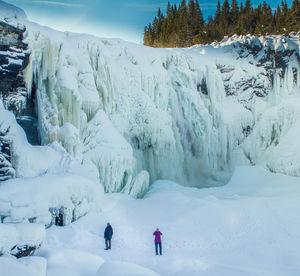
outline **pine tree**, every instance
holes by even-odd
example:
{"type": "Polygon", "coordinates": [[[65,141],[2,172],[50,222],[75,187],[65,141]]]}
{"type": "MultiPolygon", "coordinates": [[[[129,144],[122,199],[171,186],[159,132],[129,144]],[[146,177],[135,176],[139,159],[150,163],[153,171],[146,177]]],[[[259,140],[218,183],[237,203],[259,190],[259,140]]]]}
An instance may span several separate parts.
{"type": "Polygon", "coordinates": [[[232,0],[231,9],[231,13],[230,15],[233,27],[234,26],[236,26],[238,22],[239,13],[239,9],[238,4],[236,0],[232,0]]]}
{"type": "Polygon", "coordinates": [[[250,0],[246,0],[245,3],[245,10],[244,10],[247,15],[251,14],[251,9],[252,11],[251,4],[250,0]]]}
{"type": "MultiPolygon", "coordinates": [[[[191,33],[190,35],[193,36],[195,32],[195,28],[196,28],[194,20],[195,20],[195,7],[194,0],[189,0],[188,7],[188,27],[191,33]]],[[[191,39],[190,37],[189,39],[191,39]]]]}
{"type": "Polygon", "coordinates": [[[249,34],[254,34],[254,32],[256,28],[255,16],[254,18],[253,13],[250,0],[246,0],[245,3],[244,13],[244,17],[243,19],[244,21],[243,26],[244,24],[244,29],[245,33],[243,34],[251,33],[249,34]]]}
{"type": "Polygon", "coordinates": [[[198,34],[203,28],[205,23],[204,20],[203,16],[198,0],[196,0],[195,3],[195,18],[194,22],[195,28],[195,34],[198,34]]]}
{"type": "Polygon", "coordinates": [[[190,46],[194,43],[210,43],[213,41],[222,39],[226,35],[232,35],[234,32],[238,34],[249,34],[263,35],[275,33],[286,34],[291,31],[299,31],[300,27],[300,5],[299,0],[293,0],[290,10],[285,0],[281,2],[280,6],[278,5],[276,10],[273,15],[270,5],[265,2],[252,9],[250,0],[245,0],[245,6],[241,1],[240,8],[238,7],[237,0],[232,0],[230,8],[228,0],[224,0],[222,7],[219,0],[218,1],[216,12],[214,17],[210,16],[205,24],[198,0],[189,0],[188,4],[183,0],[177,9],[176,4],[172,5],[168,2],[166,12],[166,16],[163,15],[160,8],[152,23],[145,27],[144,32],[144,44],[155,47],[183,47],[190,46]]]}
{"type": "Polygon", "coordinates": [[[223,36],[227,34],[228,34],[229,25],[231,24],[231,20],[230,15],[231,14],[230,7],[228,1],[229,0],[225,0],[222,6],[220,20],[221,26],[220,24],[221,30],[222,37],[223,36]]]}
{"type": "Polygon", "coordinates": [[[255,18],[256,24],[255,31],[255,35],[264,35],[265,33],[264,24],[263,9],[261,3],[254,11],[253,15],[255,18]]]}
{"type": "Polygon", "coordinates": [[[270,6],[264,0],[262,7],[263,20],[264,30],[264,34],[271,34],[274,28],[275,23],[274,25],[272,10],[270,6]]]}
{"type": "Polygon", "coordinates": [[[161,38],[162,28],[164,21],[164,17],[159,7],[158,11],[154,26],[154,44],[158,46],[159,46],[160,40],[161,38]]]}
{"type": "Polygon", "coordinates": [[[166,11],[167,11],[166,17],[163,24],[162,28],[161,41],[161,46],[167,47],[169,46],[170,38],[173,32],[175,15],[174,14],[174,8],[175,7],[171,6],[170,2],[168,2],[166,11]]]}
{"type": "Polygon", "coordinates": [[[178,29],[177,33],[179,38],[179,41],[180,45],[179,46],[183,47],[188,46],[191,38],[191,30],[189,29],[188,18],[188,11],[185,0],[182,0],[177,12],[178,16],[178,29]]]}
{"type": "Polygon", "coordinates": [[[287,29],[289,32],[294,31],[300,31],[300,4],[299,0],[294,0],[291,8],[288,12],[288,20],[286,21],[287,23],[287,29]]]}
{"type": "Polygon", "coordinates": [[[214,21],[214,25],[217,26],[220,24],[221,13],[221,9],[220,0],[218,0],[216,13],[215,14],[214,21]]]}
{"type": "Polygon", "coordinates": [[[281,9],[279,5],[277,5],[277,8],[274,14],[275,22],[275,29],[277,33],[280,33],[281,30],[283,25],[282,22],[282,16],[281,9]]]}
{"type": "Polygon", "coordinates": [[[239,34],[244,34],[245,26],[244,27],[245,22],[244,18],[245,14],[243,3],[244,2],[241,2],[240,7],[240,12],[238,18],[238,22],[235,28],[234,28],[236,33],[239,34]]]}

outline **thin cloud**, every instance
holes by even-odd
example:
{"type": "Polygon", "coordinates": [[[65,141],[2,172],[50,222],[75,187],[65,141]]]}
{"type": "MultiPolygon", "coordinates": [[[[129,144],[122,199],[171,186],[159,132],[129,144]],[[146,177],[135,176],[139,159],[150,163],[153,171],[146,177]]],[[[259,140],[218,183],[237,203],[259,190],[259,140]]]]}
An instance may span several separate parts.
{"type": "Polygon", "coordinates": [[[84,7],[84,5],[80,4],[69,3],[65,2],[51,1],[34,0],[30,1],[27,1],[34,4],[39,4],[51,6],[55,6],[70,7],[84,7]]]}
{"type": "Polygon", "coordinates": [[[207,10],[216,9],[217,3],[199,3],[201,10],[207,10]]]}
{"type": "MultiPolygon", "coordinates": [[[[123,5],[128,8],[133,8],[138,9],[145,12],[155,12],[159,9],[157,8],[161,8],[161,10],[165,10],[167,6],[167,2],[155,3],[150,4],[150,3],[131,2],[124,3],[123,5]]],[[[216,9],[217,3],[218,2],[213,3],[209,2],[205,3],[199,3],[201,10],[209,10],[216,9]]],[[[177,7],[181,4],[180,3],[176,3],[177,7]]]]}
{"type": "Polygon", "coordinates": [[[158,3],[149,4],[145,3],[131,2],[129,3],[124,3],[124,6],[130,8],[135,8],[145,12],[154,12],[158,10],[158,8],[161,8],[163,10],[166,8],[167,4],[166,2],[158,3]]]}

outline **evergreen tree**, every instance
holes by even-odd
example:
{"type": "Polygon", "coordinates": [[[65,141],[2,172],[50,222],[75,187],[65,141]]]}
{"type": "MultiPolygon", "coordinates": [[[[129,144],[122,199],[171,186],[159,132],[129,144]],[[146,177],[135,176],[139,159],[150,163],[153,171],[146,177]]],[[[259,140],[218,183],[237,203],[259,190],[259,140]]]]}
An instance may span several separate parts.
{"type": "Polygon", "coordinates": [[[189,45],[191,37],[191,31],[189,27],[188,20],[188,11],[187,7],[186,2],[185,0],[182,0],[177,12],[178,16],[177,21],[178,19],[178,23],[177,27],[178,27],[177,33],[179,38],[179,42],[180,46],[184,47],[189,45]]]}
{"type": "Polygon", "coordinates": [[[214,21],[214,25],[217,26],[220,24],[221,13],[221,9],[220,0],[218,0],[216,13],[215,14],[214,21]]]}
{"type": "Polygon", "coordinates": [[[263,34],[265,35],[267,34],[271,34],[273,30],[275,25],[273,20],[273,16],[271,7],[264,1],[262,6],[262,10],[263,20],[262,20],[264,32],[263,34]]]}
{"type": "Polygon", "coordinates": [[[11,163],[11,144],[7,136],[9,132],[9,128],[4,130],[3,129],[2,130],[0,125],[0,181],[4,181],[14,177],[15,175],[15,171],[11,163]]]}
{"type": "Polygon", "coordinates": [[[156,44],[158,45],[161,38],[162,28],[164,20],[164,17],[159,7],[158,11],[154,26],[154,44],[156,44]]]}
{"type": "Polygon", "coordinates": [[[203,15],[201,10],[200,7],[198,0],[196,0],[195,3],[195,20],[194,25],[196,26],[195,31],[196,35],[197,34],[203,29],[205,21],[204,23],[204,20],[203,15]]]}
{"type": "Polygon", "coordinates": [[[247,15],[251,14],[251,9],[252,11],[251,4],[250,0],[246,0],[245,3],[245,10],[244,10],[247,15]]]}
{"type": "Polygon", "coordinates": [[[171,6],[170,2],[168,2],[166,11],[167,11],[166,17],[163,24],[162,28],[161,41],[162,46],[168,47],[169,46],[170,38],[173,32],[173,28],[175,23],[174,7],[172,6],[171,6]]]}
{"type": "Polygon", "coordinates": [[[287,29],[288,32],[295,31],[300,31],[300,1],[298,0],[294,0],[291,8],[288,12],[287,29]]]}
{"type": "Polygon", "coordinates": [[[232,0],[231,9],[230,18],[231,16],[232,25],[235,26],[237,25],[238,21],[239,13],[239,9],[238,4],[236,0],[232,0]]]}
{"type": "Polygon", "coordinates": [[[230,15],[231,15],[230,7],[228,1],[229,0],[225,0],[222,6],[220,20],[220,28],[222,36],[228,34],[229,25],[231,24],[231,19],[230,15]]]}
{"type": "Polygon", "coordinates": [[[282,19],[282,14],[281,9],[279,5],[277,5],[277,8],[274,15],[275,23],[275,29],[277,33],[281,33],[280,32],[283,26],[282,19]]]}
{"type": "Polygon", "coordinates": [[[250,0],[245,0],[245,6],[241,1],[240,8],[238,7],[237,0],[232,0],[230,6],[228,0],[224,0],[221,8],[219,0],[216,9],[214,17],[210,16],[205,24],[198,0],[189,0],[188,4],[183,0],[177,9],[176,4],[172,5],[168,2],[165,17],[162,13],[160,8],[152,23],[145,27],[144,32],[144,44],[155,47],[183,47],[190,46],[194,43],[210,43],[213,41],[222,39],[226,35],[231,35],[235,33],[244,35],[249,33],[252,34],[263,35],[275,33],[283,33],[287,34],[292,31],[300,31],[300,0],[293,0],[290,10],[285,0],[281,2],[280,6],[278,5],[276,10],[273,15],[270,5],[265,2],[252,9],[250,0]]]}
{"type": "Polygon", "coordinates": [[[144,45],[153,46],[154,39],[154,35],[153,31],[152,26],[153,25],[149,24],[148,27],[145,27],[144,34],[144,45]]]}
{"type": "MultiPolygon", "coordinates": [[[[190,32],[190,36],[193,36],[195,31],[195,27],[196,28],[194,20],[195,20],[195,7],[194,0],[189,0],[188,7],[188,27],[191,33],[190,32]]],[[[191,39],[191,38],[192,37],[188,38],[191,39]]]]}

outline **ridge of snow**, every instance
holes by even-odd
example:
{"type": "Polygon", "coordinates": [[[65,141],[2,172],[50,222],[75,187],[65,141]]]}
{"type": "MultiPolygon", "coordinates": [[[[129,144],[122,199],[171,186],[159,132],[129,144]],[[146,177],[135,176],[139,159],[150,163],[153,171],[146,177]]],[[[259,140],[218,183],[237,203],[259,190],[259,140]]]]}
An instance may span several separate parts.
{"type": "Polygon", "coordinates": [[[24,11],[20,8],[16,6],[5,2],[1,0],[0,1],[0,21],[4,21],[4,22],[9,24],[15,27],[20,28],[22,29],[25,22],[26,23],[28,21],[27,17],[24,11]]]}

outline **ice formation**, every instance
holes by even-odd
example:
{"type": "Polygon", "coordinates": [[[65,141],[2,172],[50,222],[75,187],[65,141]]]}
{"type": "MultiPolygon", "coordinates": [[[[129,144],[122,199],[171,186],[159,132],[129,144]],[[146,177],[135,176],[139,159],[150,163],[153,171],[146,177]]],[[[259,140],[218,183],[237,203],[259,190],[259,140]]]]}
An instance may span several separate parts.
{"type": "Polygon", "coordinates": [[[17,123],[13,114],[5,110],[0,110],[0,126],[9,130],[6,136],[11,144],[13,153],[11,162],[16,171],[17,178],[2,182],[0,188],[0,215],[2,222],[12,222],[16,223],[25,222],[33,222],[42,223],[48,226],[52,224],[60,210],[64,215],[64,223],[68,224],[82,216],[94,208],[99,209],[103,189],[97,180],[88,174],[56,141],[48,146],[33,146],[28,143],[24,131],[17,123]]]}
{"type": "MultiPolygon", "coordinates": [[[[279,36],[261,37],[244,36],[225,39],[221,43],[204,46],[199,45],[189,49],[154,49],[117,40],[107,40],[85,35],[57,32],[29,23],[27,41],[31,50],[30,64],[25,73],[28,89],[34,84],[37,90],[39,124],[43,145],[57,141],[73,156],[96,174],[107,191],[131,191],[131,186],[138,187],[134,180],[139,172],[148,171],[151,181],[162,178],[171,179],[188,185],[203,186],[224,182],[235,165],[260,163],[272,170],[300,176],[300,166],[293,155],[285,156],[285,162],[292,162],[289,170],[281,162],[273,162],[273,158],[268,158],[299,118],[298,100],[300,89],[299,64],[299,36],[284,38],[279,36]]],[[[139,189],[143,190],[148,187],[148,181],[142,180],[139,189]]]]}
{"type": "MultiPolygon", "coordinates": [[[[74,158],[95,176],[103,186],[106,192],[122,192],[141,197],[151,182],[163,178],[198,187],[225,184],[236,165],[251,164],[261,164],[272,171],[300,175],[300,163],[291,150],[287,151],[283,159],[273,157],[290,143],[287,137],[299,119],[300,72],[299,67],[299,34],[287,38],[279,36],[258,37],[250,36],[235,36],[211,45],[200,45],[187,49],[154,49],[116,39],[104,39],[87,35],[59,32],[30,22],[25,19],[20,20],[26,27],[26,41],[31,52],[29,64],[23,73],[29,94],[36,93],[39,131],[42,145],[58,142],[74,158]]],[[[300,143],[294,138],[293,143],[300,143]]]]}

